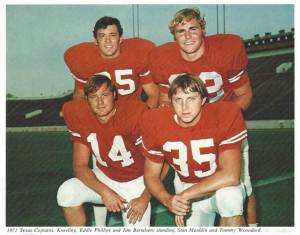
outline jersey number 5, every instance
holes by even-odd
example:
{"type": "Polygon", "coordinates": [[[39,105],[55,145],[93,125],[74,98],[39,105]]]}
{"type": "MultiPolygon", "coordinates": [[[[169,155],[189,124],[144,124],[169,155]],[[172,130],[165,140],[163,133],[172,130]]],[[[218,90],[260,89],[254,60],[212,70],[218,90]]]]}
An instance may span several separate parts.
{"type": "MultiPolygon", "coordinates": [[[[133,74],[132,69],[124,69],[122,70],[115,70],[115,77],[116,81],[115,82],[119,85],[128,85],[128,89],[124,89],[118,88],[118,93],[121,95],[127,95],[133,93],[135,90],[135,84],[133,80],[129,78],[125,79],[122,79],[122,76],[126,76],[131,75],[133,74]]],[[[98,74],[104,75],[110,78],[111,80],[111,74],[105,71],[98,74]]]]}
{"type": "MultiPolygon", "coordinates": [[[[122,166],[122,167],[126,167],[134,163],[134,161],[132,157],[131,152],[126,149],[122,136],[118,135],[117,134],[114,138],[113,143],[108,155],[111,160],[114,161],[120,161],[122,166]]],[[[98,141],[96,133],[92,133],[87,137],[87,141],[91,144],[92,150],[98,162],[103,166],[108,167],[108,164],[101,157],[101,155],[99,150],[100,144],[98,141]]]]}
{"type": "MultiPolygon", "coordinates": [[[[194,171],[195,176],[199,177],[199,178],[208,176],[212,174],[216,171],[217,166],[216,165],[216,155],[212,153],[206,154],[201,154],[201,148],[210,147],[214,146],[213,139],[209,138],[210,139],[192,140],[190,141],[191,147],[192,156],[193,160],[197,162],[200,165],[205,162],[208,162],[211,168],[207,171],[198,170],[194,171]]],[[[168,152],[172,152],[173,150],[178,151],[178,156],[177,158],[173,158],[173,164],[179,166],[178,174],[179,173],[185,177],[189,177],[191,173],[190,171],[189,173],[189,167],[187,162],[188,160],[188,149],[186,145],[182,142],[180,141],[176,141],[178,142],[166,142],[163,146],[163,150],[168,152]]]]}

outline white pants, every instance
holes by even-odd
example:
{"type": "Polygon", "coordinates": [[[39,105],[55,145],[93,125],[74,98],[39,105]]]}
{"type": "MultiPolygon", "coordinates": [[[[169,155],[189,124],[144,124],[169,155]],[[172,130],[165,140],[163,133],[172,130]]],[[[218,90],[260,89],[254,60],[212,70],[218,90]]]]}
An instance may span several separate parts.
{"type": "MultiPolygon", "coordinates": [[[[192,206],[190,215],[186,221],[186,226],[214,226],[214,224],[216,213],[220,214],[221,217],[231,217],[241,215],[243,214],[243,206],[246,195],[245,188],[242,182],[239,186],[226,187],[216,191],[212,196],[204,198],[200,200],[192,200],[192,206]]],[[[179,193],[186,189],[191,187],[194,183],[187,183],[181,182],[177,174],[175,174],[174,184],[176,193],[179,193]]]]}
{"type": "MultiPolygon", "coordinates": [[[[59,188],[57,194],[57,201],[59,206],[66,207],[72,207],[79,206],[87,202],[100,204],[103,203],[101,196],[93,190],[87,186],[77,178],[71,178],[63,183],[59,188]]],[[[140,196],[143,192],[145,188],[143,176],[128,182],[118,182],[113,180],[109,178],[105,175],[98,169],[92,169],[98,179],[120,195],[129,202],[131,200],[140,196]]],[[[127,212],[122,212],[124,226],[150,226],[151,207],[149,203],[141,221],[137,221],[134,225],[128,223],[127,212]]]]}

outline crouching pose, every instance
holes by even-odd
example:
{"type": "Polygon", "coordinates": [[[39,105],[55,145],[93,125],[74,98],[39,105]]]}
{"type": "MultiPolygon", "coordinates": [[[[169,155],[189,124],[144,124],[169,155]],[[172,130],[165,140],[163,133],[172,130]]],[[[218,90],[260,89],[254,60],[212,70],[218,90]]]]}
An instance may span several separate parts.
{"type": "Polygon", "coordinates": [[[246,195],[244,186],[240,181],[240,145],[247,135],[247,130],[240,109],[236,104],[229,102],[206,103],[208,94],[203,82],[198,78],[188,74],[184,74],[177,77],[171,84],[168,94],[173,107],[165,107],[145,112],[141,121],[144,154],[146,158],[145,167],[145,182],[150,192],[175,215],[175,221],[177,226],[201,226],[214,226],[216,213],[220,214],[222,221],[221,226],[245,226],[245,221],[243,215],[243,205],[246,195]],[[176,195],[170,195],[165,189],[160,179],[160,173],[165,159],[171,165],[179,176],[175,181],[176,195]]]}
{"type": "Polygon", "coordinates": [[[103,203],[110,212],[118,212],[122,211],[124,226],[149,226],[151,210],[150,205],[150,195],[144,185],[144,158],[141,153],[141,136],[138,121],[143,112],[147,110],[147,106],[141,102],[134,102],[129,105],[125,102],[121,103],[116,102],[117,95],[116,88],[108,77],[101,75],[97,75],[89,79],[84,89],[87,100],[80,100],[67,102],[63,107],[64,117],[73,142],[73,170],[75,177],[66,181],[59,187],[57,195],[58,206],[63,207],[64,215],[69,226],[86,226],[86,215],[84,210],[83,203],[89,202],[94,203],[103,203]],[[92,170],[88,164],[92,153],[96,160],[96,167],[92,170]]]}

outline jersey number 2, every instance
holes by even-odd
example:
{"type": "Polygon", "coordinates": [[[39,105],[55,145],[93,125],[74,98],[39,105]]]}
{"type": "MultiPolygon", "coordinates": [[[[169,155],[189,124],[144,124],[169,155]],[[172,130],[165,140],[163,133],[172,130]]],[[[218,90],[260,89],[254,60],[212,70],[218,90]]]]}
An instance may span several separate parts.
{"type": "MultiPolygon", "coordinates": [[[[120,161],[122,166],[122,167],[126,167],[134,163],[134,161],[132,157],[131,152],[126,149],[122,136],[118,135],[117,134],[114,138],[113,143],[108,155],[111,160],[114,161],[120,161]]],[[[99,149],[100,144],[98,141],[96,133],[92,133],[87,137],[87,141],[92,144],[91,145],[94,154],[98,162],[103,166],[108,167],[107,162],[104,161],[101,157],[101,155],[99,149]]]]}

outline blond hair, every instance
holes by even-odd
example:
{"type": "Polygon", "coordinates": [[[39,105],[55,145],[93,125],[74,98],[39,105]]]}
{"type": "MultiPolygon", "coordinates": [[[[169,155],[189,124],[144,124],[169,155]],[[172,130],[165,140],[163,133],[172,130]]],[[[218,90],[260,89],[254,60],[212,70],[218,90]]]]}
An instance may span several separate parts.
{"type": "Polygon", "coordinates": [[[202,17],[199,9],[195,8],[186,8],[177,12],[172,19],[169,24],[169,28],[170,32],[174,35],[175,31],[175,27],[184,22],[182,21],[186,21],[188,22],[193,19],[197,19],[196,20],[200,25],[202,30],[204,31],[205,29],[206,22],[203,15],[202,17]]]}

